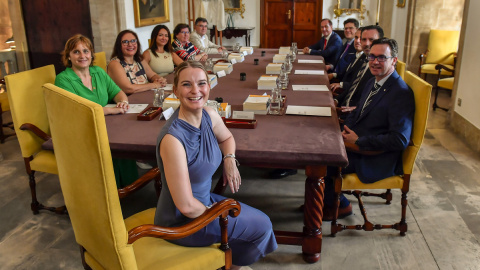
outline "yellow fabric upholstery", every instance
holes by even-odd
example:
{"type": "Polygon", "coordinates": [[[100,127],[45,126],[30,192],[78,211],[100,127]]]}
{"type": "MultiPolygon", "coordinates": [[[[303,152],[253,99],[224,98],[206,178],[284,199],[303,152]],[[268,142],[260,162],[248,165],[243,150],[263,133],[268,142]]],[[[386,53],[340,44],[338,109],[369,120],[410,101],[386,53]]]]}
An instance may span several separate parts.
{"type": "MultiPolygon", "coordinates": [[[[55,161],[54,156],[46,154],[40,155],[37,153],[44,152],[49,152],[51,151],[42,150],[41,146],[44,141],[34,134],[29,131],[23,131],[19,129],[22,124],[27,123],[33,124],[47,134],[50,134],[49,126],[42,88],[42,85],[46,83],[54,83],[55,77],[55,70],[53,65],[46,66],[6,76],[5,79],[7,87],[12,117],[23,157],[37,156],[51,159],[51,161],[39,161],[38,164],[50,164],[51,167],[55,161]]],[[[31,169],[46,172],[46,170],[57,171],[50,169],[44,169],[40,166],[36,166],[37,162],[31,162],[31,169]]]]}
{"type": "Polygon", "coordinates": [[[54,153],[51,151],[43,150],[39,152],[38,152],[30,162],[30,167],[34,170],[36,170],[48,173],[54,174],[58,174],[57,164],[56,161],[54,153]]]}
{"type": "MultiPolygon", "coordinates": [[[[438,30],[431,30],[429,36],[426,58],[423,65],[421,67],[421,73],[432,74],[438,74],[438,71],[434,69],[436,64],[442,64],[448,67],[453,69],[454,65],[454,61],[455,55],[458,49],[460,31],[438,30]]],[[[452,73],[447,71],[443,70],[441,75],[452,75],[452,73]]]]}
{"type": "Polygon", "coordinates": [[[153,224],[155,209],[148,209],[124,220],[122,214],[115,182],[111,156],[103,111],[101,106],[47,83],[44,87],[49,119],[53,136],[52,136],[58,163],[60,183],[72,224],[77,242],[86,249],[85,256],[86,263],[93,269],[216,269],[222,267],[225,262],[225,254],[215,245],[203,248],[190,248],[178,246],[157,238],[142,238],[129,245],[127,230],[143,224],[153,224]]]}
{"type": "Polygon", "coordinates": [[[406,67],[406,63],[399,60],[398,59],[396,66],[396,70],[397,72],[401,77],[403,80],[405,76],[406,67]]]}
{"type": "Polygon", "coordinates": [[[454,77],[450,77],[448,78],[440,79],[439,78],[437,86],[442,88],[452,90],[453,88],[454,81],[454,77]]]}
{"type": "MultiPolygon", "coordinates": [[[[430,101],[432,86],[416,75],[409,71],[406,71],[405,76],[405,81],[409,87],[413,90],[415,102],[415,112],[413,125],[410,145],[404,150],[403,157],[403,169],[405,174],[410,174],[412,173],[415,160],[423,140],[426,128],[426,124],[428,115],[428,108],[430,101]]],[[[363,184],[358,178],[356,174],[348,174],[343,176],[342,185],[342,190],[380,189],[395,189],[402,188],[403,184],[403,179],[398,176],[393,176],[371,184],[363,184]]]]}
{"type": "Polygon", "coordinates": [[[2,90],[0,90],[0,101],[1,107],[3,112],[9,111],[10,109],[10,107],[7,94],[6,92],[2,92],[2,90]]]}
{"type": "Polygon", "coordinates": [[[107,67],[106,55],[104,51],[95,53],[95,59],[93,64],[96,66],[100,67],[105,70],[105,72],[107,71],[106,67],[107,67]]]}

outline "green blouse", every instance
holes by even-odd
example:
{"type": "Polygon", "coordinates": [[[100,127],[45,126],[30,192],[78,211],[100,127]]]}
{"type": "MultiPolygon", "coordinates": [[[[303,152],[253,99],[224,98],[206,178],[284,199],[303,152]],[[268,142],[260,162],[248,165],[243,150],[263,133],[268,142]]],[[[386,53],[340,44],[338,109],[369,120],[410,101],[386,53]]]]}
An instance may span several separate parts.
{"type": "Polygon", "coordinates": [[[79,76],[69,67],[68,67],[62,72],[56,76],[55,85],[61,88],[78,95],[91,101],[99,104],[103,107],[107,105],[108,103],[113,101],[113,99],[121,90],[102,68],[95,66],[91,66],[89,69],[92,80],[92,90],[88,89],[82,82],[79,76]]]}

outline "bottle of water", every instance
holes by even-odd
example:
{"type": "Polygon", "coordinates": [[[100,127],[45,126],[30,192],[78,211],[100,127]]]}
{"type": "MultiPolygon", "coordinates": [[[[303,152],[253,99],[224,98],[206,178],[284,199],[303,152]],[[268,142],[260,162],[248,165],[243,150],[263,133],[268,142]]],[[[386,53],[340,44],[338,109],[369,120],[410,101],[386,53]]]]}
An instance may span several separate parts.
{"type": "Polygon", "coordinates": [[[164,94],[164,89],[162,88],[157,88],[153,91],[155,91],[153,103],[154,108],[155,107],[161,107],[163,106],[164,94]]]}

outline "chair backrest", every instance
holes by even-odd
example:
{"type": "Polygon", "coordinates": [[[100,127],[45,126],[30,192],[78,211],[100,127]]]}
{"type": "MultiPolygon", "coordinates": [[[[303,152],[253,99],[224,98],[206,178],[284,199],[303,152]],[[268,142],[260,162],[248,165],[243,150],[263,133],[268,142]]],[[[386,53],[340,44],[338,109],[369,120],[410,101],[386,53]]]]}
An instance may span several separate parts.
{"type": "Polygon", "coordinates": [[[60,183],[65,202],[74,231],[77,243],[84,247],[90,255],[106,269],[137,269],[135,257],[132,245],[127,244],[127,233],[121,209],[117,191],[103,109],[100,105],[64,90],[52,84],[44,84],[45,97],[59,174],[60,183]]]}
{"type": "Polygon", "coordinates": [[[457,53],[460,33],[459,31],[441,30],[431,30],[429,35],[428,46],[428,51],[425,63],[430,64],[441,64],[454,65],[454,53],[457,53]]]}
{"type": "Polygon", "coordinates": [[[13,51],[6,51],[0,52],[0,78],[4,78],[6,75],[16,73],[17,71],[16,50],[11,50],[13,51]]]}
{"type": "Polygon", "coordinates": [[[415,108],[414,119],[410,144],[404,152],[403,155],[403,165],[405,174],[410,174],[412,173],[415,160],[423,140],[425,133],[431,96],[432,86],[416,75],[409,71],[406,71],[405,76],[405,81],[412,90],[414,94],[415,104],[415,108]]]}
{"type": "Polygon", "coordinates": [[[402,79],[405,79],[406,63],[399,60],[398,60],[396,65],[396,69],[397,73],[401,76],[402,79]]]}
{"type": "Polygon", "coordinates": [[[107,63],[106,56],[105,52],[101,51],[103,52],[99,52],[95,53],[95,59],[93,64],[96,66],[100,67],[105,70],[106,73],[107,69],[107,63]]]}
{"type": "Polygon", "coordinates": [[[54,65],[49,65],[42,67],[14,74],[8,75],[5,78],[12,117],[15,129],[23,157],[27,158],[40,151],[42,146],[43,140],[29,131],[24,131],[20,130],[20,126],[26,123],[32,123],[45,133],[49,135],[50,131],[43,93],[42,85],[46,83],[54,83],[56,75],[54,65]]]}

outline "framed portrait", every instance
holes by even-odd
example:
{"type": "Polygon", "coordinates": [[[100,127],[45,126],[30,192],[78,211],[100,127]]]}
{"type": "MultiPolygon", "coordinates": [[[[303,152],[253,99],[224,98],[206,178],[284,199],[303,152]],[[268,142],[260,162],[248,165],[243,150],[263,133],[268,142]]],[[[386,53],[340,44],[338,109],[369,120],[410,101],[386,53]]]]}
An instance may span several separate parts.
{"type": "Polygon", "coordinates": [[[397,0],[397,7],[405,7],[406,1],[408,0],[397,0]]]}
{"type": "Polygon", "coordinates": [[[139,27],[158,24],[160,23],[169,22],[169,13],[168,0],[133,0],[135,21],[135,26],[139,27]]]}

